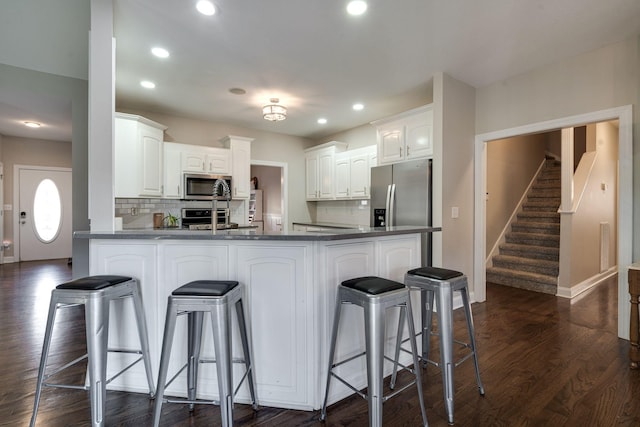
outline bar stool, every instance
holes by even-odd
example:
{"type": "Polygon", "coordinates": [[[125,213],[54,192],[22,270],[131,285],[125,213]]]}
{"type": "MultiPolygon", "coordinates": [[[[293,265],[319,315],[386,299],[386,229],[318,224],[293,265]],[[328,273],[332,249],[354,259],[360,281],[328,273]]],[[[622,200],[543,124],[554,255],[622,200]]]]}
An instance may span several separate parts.
{"type": "Polygon", "coordinates": [[[78,279],[58,285],[52,292],[36,388],[34,406],[30,426],[35,426],[42,386],[89,390],[91,407],[91,424],[95,426],[105,426],[106,387],[112,380],[142,360],[145,367],[150,396],[154,396],[154,385],[152,377],[147,330],[140,288],[138,281],[130,277],[111,275],[97,275],[78,279]],[[68,363],[50,374],[46,374],[47,361],[57,309],[83,305],[85,310],[87,354],[68,363]],[[132,296],[141,350],[108,349],[109,323],[109,302],[132,296]],[[49,378],[85,359],[88,359],[88,385],[67,385],[46,382],[49,378]],[[107,356],[109,352],[139,354],[139,358],[111,377],[107,379],[107,356]]]}
{"type": "MultiPolygon", "coordinates": [[[[401,320],[407,319],[404,311],[408,312],[408,320],[412,318],[411,306],[408,288],[401,283],[377,277],[369,276],[349,280],[342,282],[338,290],[331,341],[325,395],[320,417],[321,422],[325,420],[330,381],[333,376],[359,395],[368,400],[369,420],[369,427],[382,427],[382,404],[389,398],[415,384],[417,388],[424,427],[428,425],[424,404],[418,357],[415,341],[412,341],[413,369],[406,368],[415,375],[415,379],[401,389],[387,396],[383,396],[383,359],[393,361],[384,355],[385,312],[387,308],[399,306],[401,310],[401,320]],[[364,309],[366,351],[334,364],[337,335],[342,307],[345,303],[357,305],[364,309]],[[332,369],[366,354],[368,390],[367,394],[362,393],[335,373],[332,369]]],[[[415,336],[415,330],[412,322],[407,322],[411,336],[415,336]]]]}
{"type": "MultiPolygon", "coordinates": [[[[463,273],[457,271],[434,267],[423,267],[408,271],[405,275],[405,285],[412,290],[420,290],[421,294],[422,344],[422,354],[421,359],[424,365],[430,363],[441,368],[442,374],[444,400],[449,424],[453,424],[454,406],[454,368],[469,358],[473,356],[477,383],[480,395],[484,396],[485,392],[481,381],[478,362],[474,328],[471,307],[469,302],[467,278],[463,273]],[[466,319],[469,338],[469,344],[454,340],[453,335],[453,291],[460,291],[466,319]],[[440,339],[440,364],[429,359],[430,343],[430,335],[438,335],[440,339]],[[470,351],[457,361],[453,362],[453,346],[454,342],[470,351]],[[435,308],[437,312],[439,333],[432,333],[432,321],[434,309],[434,293],[437,297],[435,308]]],[[[397,360],[402,341],[398,338],[396,349],[396,360],[397,360]]],[[[394,365],[394,371],[392,375],[391,384],[395,384],[396,370],[394,365]]],[[[414,339],[409,339],[414,344],[414,339]]]]}
{"type": "Polygon", "coordinates": [[[186,284],[173,291],[168,300],[163,343],[154,412],[153,425],[158,427],[163,401],[174,403],[188,403],[192,412],[195,404],[219,404],[221,409],[222,427],[229,427],[233,426],[233,403],[235,395],[243,382],[247,378],[253,409],[258,409],[254,385],[254,370],[251,362],[249,345],[242,301],[243,287],[236,281],[198,280],[186,284]],[[188,360],[167,384],[166,381],[177,315],[188,315],[188,360]],[[198,400],[196,396],[197,391],[198,363],[216,363],[219,395],[219,401],[210,401],[198,400]],[[211,314],[215,359],[201,359],[200,355],[204,314],[207,312],[211,314]],[[171,384],[186,367],[187,371],[187,399],[164,399],[165,388],[171,384]],[[232,359],[232,321],[230,308],[235,306],[244,355],[244,359],[232,359]],[[234,392],[232,368],[232,363],[243,363],[247,369],[234,392]]]}

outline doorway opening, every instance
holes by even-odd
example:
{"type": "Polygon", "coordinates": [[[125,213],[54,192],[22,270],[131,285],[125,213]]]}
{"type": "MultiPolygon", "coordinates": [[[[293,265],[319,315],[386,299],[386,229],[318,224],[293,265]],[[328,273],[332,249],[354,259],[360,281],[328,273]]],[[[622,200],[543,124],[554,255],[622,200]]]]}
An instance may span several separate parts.
{"type": "Polygon", "coordinates": [[[288,172],[286,163],[255,160],[251,160],[252,191],[257,190],[258,195],[252,194],[252,200],[257,199],[256,212],[249,212],[253,217],[253,224],[257,225],[265,231],[285,231],[289,229],[288,218],[288,172]]]}
{"type": "Polygon", "coordinates": [[[627,295],[627,267],[632,263],[633,209],[633,197],[632,190],[633,170],[632,166],[633,142],[632,135],[633,119],[631,105],[616,108],[563,118],[477,135],[474,150],[475,177],[474,200],[476,216],[474,227],[474,261],[475,293],[477,301],[484,301],[486,297],[486,278],[485,271],[486,249],[486,208],[485,204],[487,184],[487,145],[490,141],[560,129],[572,128],[587,123],[594,123],[615,120],[619,120],[618,181],[618,211],[617,215],[619,234],[617,245],[618,299],[618,337],[628,339],[630,311],[627,295]]]}

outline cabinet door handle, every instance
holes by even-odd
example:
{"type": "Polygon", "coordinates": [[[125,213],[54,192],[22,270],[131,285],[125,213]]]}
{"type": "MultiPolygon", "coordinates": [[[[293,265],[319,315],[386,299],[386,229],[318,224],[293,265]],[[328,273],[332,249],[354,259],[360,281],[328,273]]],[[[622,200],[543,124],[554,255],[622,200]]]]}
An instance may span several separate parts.
{"type": "Polygon", "coordinates": [[[399,148],[399,154],[401,158],[402,156],[402,147],[399,148]]]}
{"type": "Polygon", "coordinates": [[[406,149],[406,153],[407,157],[410,156],[410,146],[407,146],[406,149]]]}

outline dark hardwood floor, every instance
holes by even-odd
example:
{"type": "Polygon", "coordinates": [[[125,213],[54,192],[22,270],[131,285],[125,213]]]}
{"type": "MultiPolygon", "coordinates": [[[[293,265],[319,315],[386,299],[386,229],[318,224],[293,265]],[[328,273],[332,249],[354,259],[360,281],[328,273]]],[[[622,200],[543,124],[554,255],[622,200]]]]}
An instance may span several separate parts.
{"type": "MultiPolygon", "coordinates": [[[[488,285],[486,302],[473,305],[479,351],[481,373],[486,392],[485,398],[478,395],[471,361],[464,362],[455,372],[455,419],[458,426],[640,426],[640,371],[629,370],[628,342],[617,338],[617,301],[616,280],[612,279],[572,301],[542,294],[495,285],[488,285]]],[[[9,264],[0,265],[0,426],[26,426],[29,422],[51,288],[72,276],[66,260],[9,264]]],[[[351,397],[329,407],[327,423],[318,422],[318,412],[296,411],[262,407],[255,413],[246,405],[235,405],[235,426],[367,426],[367,402],[358,397],[351,397]]],[[[89,419],[89,400],[86,392],[48,388],[43,391],[37,425],[42,426],[86,426],[89,419]]],[[[145,395],[108,391],[107,426],[148,426],[153,403],[145,395]]],[[[63,361],[84,353],[84,315],[81,309],[70,309],[59,317],[51,351],[50,361],[63,361]]],[[[198,406],[192,416],[185,405],[164,404],[161,426],[220,426],[218,406],[198,406]]],[[[408,390],[384,404],[385,426],[411,426],[420,424],[420,411],[415,393],[408,390]]],[[[423,378],[427,414],[431,426],[447,426],[439,371],[429,366],[423,378]]],[[[81,367],[68,375],[70,379],[82,382],[84,372],[81,367]]],[[[459,309],[455,316],[457,326],[462,326],[465,317],[459,309]]],[[[464,339],[464,328],[456,327],[456,335],[464,339]]]]}

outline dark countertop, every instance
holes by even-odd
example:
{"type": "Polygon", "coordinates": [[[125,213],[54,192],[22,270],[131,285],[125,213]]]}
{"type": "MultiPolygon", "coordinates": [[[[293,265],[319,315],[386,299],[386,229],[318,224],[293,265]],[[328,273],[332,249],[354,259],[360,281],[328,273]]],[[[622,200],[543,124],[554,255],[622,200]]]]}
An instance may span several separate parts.
{"type": "Polygon", "coordinates": [[[296,225],[309,226],[326,228],[347,229],[351,229],[370,228],[367,226],[351,225],[338,223],[320,222],[293,222],[292,225],[296,225]]]}
{"type": "Polygon", "coordinates": [[[398,226],[394,227],[367,227],[313,231],[260,231],[252,229],[218,230],[215,234],[210,231],[175,229],[133,229],[110,232],[103,232],[77,231],[73,233],[75,239],[154,240],[251,240],[274,241],[324,241],[343,240],[393,235],[433,232],[441,231],[441,227],[398,226]]]}

